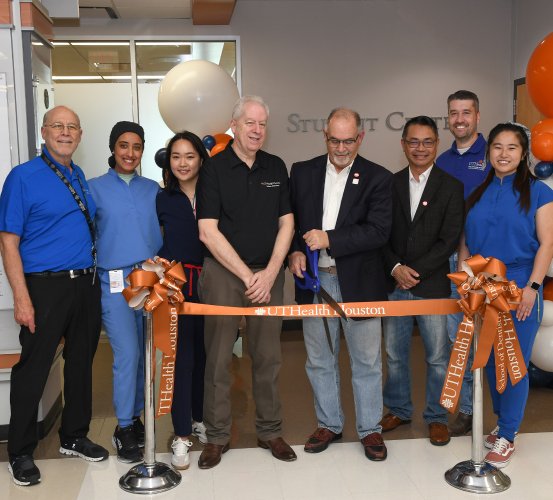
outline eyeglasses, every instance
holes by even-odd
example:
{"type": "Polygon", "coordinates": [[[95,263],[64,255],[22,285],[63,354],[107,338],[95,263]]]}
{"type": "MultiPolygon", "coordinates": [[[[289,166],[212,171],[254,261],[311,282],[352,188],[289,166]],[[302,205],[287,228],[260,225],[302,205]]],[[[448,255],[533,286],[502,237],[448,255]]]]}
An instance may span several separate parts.
{"type": "Polygon", "coordinates": [[[435,145],[437,141],[435,140],[430,139],[420,140],[414,139],[412,140],[404,140],[404,142],[409,148],[414,149],[418,148],[421,144],[425,149],[429,149],[431,148],[435,145]]]}
{"type": "Polygon", "coordinates": [[[327,137],[327,141],[331,146],[335,147],[339,147],[340,144],[343,144],[345,146],[351,146],[356,143],[359,137],[359,135],[354,138],[350,138],[348,139],[342,140],[332,137],[327,137]]]}
{"type": "Polygon", "coordinates": [[[59,122],[54,122],[56,123],[44,125],[50,128],[57,132],[62,132],[66,127],[68,131],[70,133],[75,133],[79,131],[80,130],[80,126],[76,124],[70,123],[66,125],[59,122]]]}

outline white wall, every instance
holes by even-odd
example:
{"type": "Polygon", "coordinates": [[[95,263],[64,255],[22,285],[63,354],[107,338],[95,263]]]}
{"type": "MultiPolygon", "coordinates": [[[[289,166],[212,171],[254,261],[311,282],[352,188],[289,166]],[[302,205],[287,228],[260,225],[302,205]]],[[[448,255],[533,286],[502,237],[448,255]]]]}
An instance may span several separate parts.
{"type": "MultiPolygon", "coordinates": [[[[306,118],[325,117],[333,106],[344,104],[356,108],[363,117],[377,117],[376,130],[367,135],[362,153],[395,171],[403,165],[404,159],[399,147],[399,132],[388,130],[384,121],[391,112],[400,111],[407,116],[422,114],[439,117],[446,114],[446,96],[454,90],[465,87],[474,91],[481,97],[482,130],[486,131],[496,122],[510,117],[510,3],[503,0],[454,2],[440,0],[343,2],[258,2],[245,0],[237,3],[233,25],[241,36],[244,91],[264,94],[273,110],[269,146],[290,161],[308,157],[324,150],[321,133],[287,133],[288,116],[295,112],[306,118]]],[[[451,140],[448,131],[443,131],[442,149],[450,145],[451,140]]]]}
{"type": "MultiPolygon", "coordinates": [[[[296,114],[303,119],[324,119],[333,107],[343,105],[354,107],[364,118],[376,118],[374,129],[367,134],[361,153],[395,171],[405,163],[399,145],[399,133],[386,127],[386,117],[398,111],[408,117],[423,113],[440,118],[446,114],[446,96],[461,87],[475,91],[481,99],[481,129],[485,134],[496,122],[511,118],[511,0],[465,0],[461,3],[451,0],[407,0],[325,1],[239,0],[230,26],[200,27],[183,22],[96,22],[80,28],[55,29],[58,36],[94,34],[113,35],[133,34],[154,35],[237,35],[241,37],[243,93],[258,93],[266,99],[272,109],[266,149],[283,157],[287,164],[325,152],[321,133],[293,131],[297,127],[289,122],[289,115],[296,114]]],[[[442,150],[450,145],[451,136],[445,129],[442,133],[442,150]]],[[[392,125],[398,127],[403,123],[400,115],[393,115],[392,125]]]]}
{"type": "MultiPolygon", "coordinates": [[[[64,104],[76,110],[80,116],[83,133],[82,141],[74,155],[74,161],[83,168],[87,179],[103,175],[108,170],[109,144],[109,135],[113,126],[119,121],[132,120],[131,83],[58,83],[55,87],[56,104],[64,104]],[[90,118],[102,116],[100,120],[90,118]]],[[[141,165],[141,174],[157,181],[161,181],[161,169],[155,164],[154,157],[157,150],[164,147],[173,134],[166,126],[162,120],[157,109],[157,99],[159,84],[139,83],[138,88],[140,116],[140,121],[145,130],[145,148],[141,165]]]]}
{"type": "Polygon", "coordinates": [[[549,0],[514,0],[513,13],[513,49],[512,53],[513,61],[513,73],[514,79],[525,77],[527,63],[533,51],[540,41],[553,31],[553,1],[549,0]]]}
{"type": "Polygon", "coordinates": [[[55,105],[63,104],[75,110],[79,115],[83,132],[81,143],[72,159],[84,170],[87,180],[106,173],[109,168],[108,163],[108,158],[111,154],[109,148],[109,135],[112,128],[115,123],[122,120],[132,120],[131,83],[108,83],[102,84],[83,83],[79,84],[56,84],[55,89],[55,105]],[[89,118],[98,115],[101,111],[101,121],[94,121],[89,118]]]}

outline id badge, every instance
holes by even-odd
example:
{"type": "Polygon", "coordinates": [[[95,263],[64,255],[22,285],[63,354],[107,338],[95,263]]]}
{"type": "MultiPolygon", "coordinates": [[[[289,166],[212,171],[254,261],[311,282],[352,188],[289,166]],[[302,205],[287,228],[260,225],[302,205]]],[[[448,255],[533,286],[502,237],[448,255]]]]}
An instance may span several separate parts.
{"type": "Polygon", "coordinates": [[[124,285],[123,270],[109,270],[110,293],[120,293],[124,290],[124,285]]]}

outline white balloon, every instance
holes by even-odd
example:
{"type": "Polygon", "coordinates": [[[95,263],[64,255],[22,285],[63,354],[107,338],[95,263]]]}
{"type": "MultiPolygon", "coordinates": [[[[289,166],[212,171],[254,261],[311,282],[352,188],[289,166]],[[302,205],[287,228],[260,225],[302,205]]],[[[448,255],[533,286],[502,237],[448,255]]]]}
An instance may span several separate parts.
{"type": "Polygon", "coordinates": [[[544,300],[543,305],[544,303],[543,312],[543,318],[540,327],[553,327],[553,301],[548,300],[544,300]]]}
{"type": "Polygon", "coordinates": [[[187,130],[193,132],[201,138],[208,134],[222,133],[228,129],[233,107],[239,96],[236,84],[230,75],[222,68],[216,64],[202,60],[194,60],[181,63],[170,70],[161,83],[158,96],[158,105],[161,116],[168,127],[175,133],[187,130]]]}
{"type": "Polygon", "coordinates": [[[553,260],[552,260],[548,269],[546,273],[547,276],[552,277],[553,277],[553,260]]]}
{"type": "Polygon", "coordinates": [[[536,336],[533,347],[531,357],[531,362],[536,366],[542,370],[550,372],[553,372],[553,326],[545,326],[541,325],[536,336]]]}

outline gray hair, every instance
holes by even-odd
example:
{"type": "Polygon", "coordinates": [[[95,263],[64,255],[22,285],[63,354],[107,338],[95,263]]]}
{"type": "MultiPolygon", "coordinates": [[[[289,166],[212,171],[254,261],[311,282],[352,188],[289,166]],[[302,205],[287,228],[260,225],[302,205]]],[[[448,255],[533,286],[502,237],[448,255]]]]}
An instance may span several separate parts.
{"type": "Polygon", "coordinates": [[[325,130],[328,130],[328,125],[333,118],[343,118],[347,119],[352,118],[354,119],[359,133],[362,131],[362,124],[361,119],[359,113],[351,109],[342,107],[337,107],[332,110],[329,115],[327,119],[325,130]]]}
{"type": "Polygon", "coordinates": [[[236,102],[233,108],[232,115],[232,120],[238,120],[242,116],[244,112],[244,108],[246,104],[251,102],[256,103],[262,106],[267,114],[267,119],[269,116],[269,107],[261,97],[256,95],[247,95],[239,98],[236,102]]]}
{"type": "Polygon", "coordinates": [[[50,116],[53,112],[62,108],[63,108],[69,111],[75,115],[77,122],[77,123],[80,127],[80,119],[76,112],[70,108],[66,107],[68,106],[59,105],[52,108],[45,112],[43,116],[42,126],[46,126],[46,125],[49,120],[50,116]]]}

